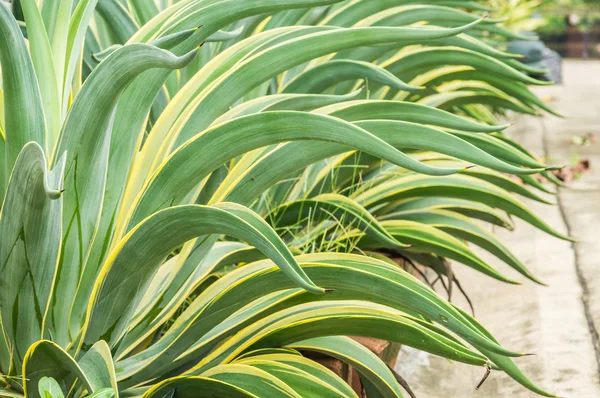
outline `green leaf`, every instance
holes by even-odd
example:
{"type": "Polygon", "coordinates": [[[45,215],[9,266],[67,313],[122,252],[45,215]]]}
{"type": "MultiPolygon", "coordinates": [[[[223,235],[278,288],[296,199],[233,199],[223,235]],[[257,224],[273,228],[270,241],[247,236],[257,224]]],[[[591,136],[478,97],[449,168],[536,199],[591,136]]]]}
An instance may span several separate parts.
{"type": "Polygon", "coordinates": [[[248,241],[276,262],[294,283],[314,293],[322,293],[323,289],[316,287],[298,265],[284,244],[263,220],[241,206],[232,204],[221,204],[220,208],[192,205],[175,207],[156,213],[135,228],[121,241],[104,266],[94,291],[94,298],[89,308],[89,318],[84,341],[85,345],[103,339],[112,343],[121,338],[127,323],[141,298],[145,288],[159,265],[172,250],[189,240],[198,236],[208,234],[224,234],[248,241]],[[145,247],[142,254],[140,247],[145,247]]]}
{"type": "Polygon", "coordinates": [[[308,200],[286,203],[276,208],[269,214],[265,218],[276,228],[283,228],[307,222],[313,223],[318,221],[334,219],[346,226],[350,225],[363,231],[374,239],[392,247],[402,248],[407,246],[398,241],[391,235],[386,230],[370,213],[356,202],[342,195],[330,194],[323,194],[308,200]]]}
{"type": "Polygon", "coordinates": [[[287,93],[319,93],[324,91],[331,86],[343,81],[352,79],[354,81],[362,79],[369,82],[374,81],[383,85],[387,85],[398,90],[417,91],[423,88],[406,84],[383,68],[366,62],[347,60],[335,60],[319,65],[306,71],[295,78],[283,88],[282,92],[287,93]]]}
{"type": "Polygon", "coordinates": [[[105,341],[99,341],[94,344],[90,350],[86,352],[78,362],[79,366],[85,374],[91,386],[94,390],[93,396],[100,398],[104,398],[119,397],[117,383],[114,366],[110,349],[108,345],[105,341]]]}
{"type": "Polygon", "coordinates": [[[529,210],[520,202],[511,195],[489,183],[466,176],[454,176],[442,179],[431,177],[412,176],[405,178],[392,180],[353,198],[364,206],[373,206],[379,203],[394,201],[411,197],[428,196],[447,197],[477,201],[505,211],[523,220],[552,235],[565,240],[573,239],[558,232],[529,210]]]}
{"type": "Polygon", "coordinates": [[[32,345],[29,349],[23,363],[23,376],[25,381],[24,388],[25,396],[33,398],[47,398],[38,388],[40,381],[49,377],[53,378],[58,384],[61,391],[71,391],[72,386],[76,381],[80,382],[87,391],[94,391],[93,387],[85,374],[72,357],[53,342],[42,340],[32,345]]]}
{"type": "Polygon", "coordinates": [[[5,3],[1,3],[0,8],[0,62],[2,66],[2,87],[4,94],[4,119],[5,152],[6,160],[4,172],[7,179],[21,150],[29,141],[36,141],[42,148],[46,147],[46,131],[42,101],[34,69],[24,38],[16,21],[5,3]]]}
{"type": "MultiPolygon", "coordinates": [[[[195,55],[195,51],[182,57],[176,57],[171,53],[149,45],[138,44],[122,47],[95,69],[86,81],[72,106],[62,131],[57,148],[57,154],[67,153],[65,183],[63,227],[63,248],[51,312],[53,339],[66,347],[69,343],[69,315],[79,280],[96,230],[103,199],[110,140],[112,117],[119,96],[131,81],[143,71],[153,68],[175,69],[187,65],[195,55]]],[[[79,330],[71,330],[75,335],[79,330]]]]}
{"type": "Polygon", "coordinates": [[[22,5],[26,23],[30,47],[30,51],[36,74],[43,106],[46,125],[46,153],[52,153],[54,146],[57,141],[62,119],[60,89],[56,78],[56,74],[53,55],[51,45],[44,24],[43,20],[35,0],[22,0],[22,5]]]}
{"type": "Polygon", "coordinates": [[[213,379],[201,377],[174,377],[166,380],[155,385],[142,396],[142,398],[162,398],[166,397],[175,398],[198,398],[201,390],[201,398],[220,398],[224,397],[233,398],[258,398],[257,396],[240,388],[224,382],[213,379]]]}
{"type": "Polygon", "coordinates": [[[46,158],[42,149],[37,143],[31,142],[23,148],[17,160],[9,182],[0,220],[0,273],[2,274],[0,294],[0,312],[5,333],[13,352],[15,364],[19,367],[29,346],[40,339],[44,331],[44,326],[57,265],[60,247],[62,204],[61,191],[65,163],[63,158],[52,172],[48,172],[46,158]]]}
{"type": "Polygon", "coordinates": [[[312,395],[321,397],[334,398],[348,397],[357,398],[356,393],[336,375],[330,370],[314,362],[307,360],[300,363],[305,366],[300,367],[298,361],[302,361],[303,357],[274,354],[247,358],[239,362],[272,374],[284,382],[294,390],[298,396],[305,397],[312,395]],[[284,361],[287,357],[288,361],[284,361]]]}
{"type": "Polygon", "coordinates": [[[217,366],[208,370],[202,376],[227,383],[233,385],[251,393],[258,397],[269,396],[300,398],[303,397],[282,380],[278,378],[274,375],[256,367],[249,366],[245,364],[226,364],[228,365],[217,366]]]}
{"type": "Polygon", "coordinates": [[[312,351],[332,357],[342,361],[354,368],[371,382],[384,397],[394,398],[397,397],[403,397],[402,391],[394,376],[385,363],[372,352],[359,343],[350,338],[341,336],[330,336],[304,340],[288,345],[288,347],[304,351],[312,351]]]}
{"type": "Polygon", "coordinates": [[[38,384],[38,392],[41,397],[46,398],[64,398],[64,395],[57,381],[50,377],[42,377],[38,384]]]}

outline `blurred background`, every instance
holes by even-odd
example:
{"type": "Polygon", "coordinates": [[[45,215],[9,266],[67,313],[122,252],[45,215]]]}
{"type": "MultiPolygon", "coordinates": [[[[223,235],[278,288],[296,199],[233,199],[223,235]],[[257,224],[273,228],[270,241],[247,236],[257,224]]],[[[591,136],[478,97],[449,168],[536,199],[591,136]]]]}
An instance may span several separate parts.
{"type": "Polygon", "coordinates": [[[496,9],[500,10],[495,17],[510,16],[505,24],[516,32],[525,32],[536,31],[542,40],[551,50],[556,51],[562,58],[591,58],[600,59],[600,0],[490,0],[491,5],[496,9]]]}

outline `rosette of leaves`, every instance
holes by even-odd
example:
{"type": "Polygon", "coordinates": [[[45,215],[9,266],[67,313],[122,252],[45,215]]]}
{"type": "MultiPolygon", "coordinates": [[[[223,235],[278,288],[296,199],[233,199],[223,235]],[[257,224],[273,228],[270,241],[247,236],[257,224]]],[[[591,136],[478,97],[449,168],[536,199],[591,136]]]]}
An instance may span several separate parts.
{"type": "MultiPolygon", "coordinates": [[[[0,222],[0,306],[3,336],[0,340],[0,366],[6,395],[50,396],[134,396],[155,397],[356,396],[348,384],[302,353],[317,352],[337,358],[358,370],[369,396],[403,396],[397,377],[378,357],[347,336],[369,336],[411,346],[461,363],[502,370],[531,391],[552,396],[531,382],[512,361],[523,354],[504,347],[474,318],[437,295],[432,289],[384,258],[338,252],[301,254],[269,215],[286,207],[303,216],[302,201],[330,216],[321,222],[353,223],[348,230],[366,248],[451,257],[438,247],[467,254],[460,240],[448,238],[448,228],[492,245],[493,239],[470,225],[473,216],[499,221],[497,207],[553,232],[510,195],[532,191],[511,185],[501,172],[516,175],[533,184],[532,174],[547,173],[548,167],[500,134],[506,126],[495,126],[496,116],[508,109],[527,113],[546,108],[526,86],[543,83],[527,76],[525,65],[476,37],[488,32],[509,37],[514,34],[479,16],[483,8],[471,1],[434,1],[244,0],[121,1],[115,0],[22,0],[0,8],[0,65],[2,72],[0,152],[5,160],[0,187],[4,197],[0,222]],[[337,168],[353,156],[369,157],[365,184],[334,182],[335,189],[325,192],[331,167],[337,168]],[[436,198],[447,204],[439,212],[436,198]]],[[[467,264],[502,280],[497,273],[474,259],[467,264]]],[[[493,247],[509,258],[500,242],[493,247]]]]}

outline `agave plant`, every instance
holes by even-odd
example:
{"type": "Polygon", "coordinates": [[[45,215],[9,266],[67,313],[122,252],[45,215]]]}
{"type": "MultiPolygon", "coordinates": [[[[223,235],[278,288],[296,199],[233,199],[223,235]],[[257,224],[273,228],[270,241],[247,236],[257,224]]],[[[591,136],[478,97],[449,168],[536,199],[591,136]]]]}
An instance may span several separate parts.
{"type": "Polygon", "coordinates": [[[511,358],[523,355],[504,347],[477,321],[387,258],[397,255],[420,262],[447,276],[453,273],[439,266],[439,257],[453,258],[502,281],[513,282],[474,255],[462,240],[482,246],[531,279],[536,280],[501,243],[472,219],[510,225],[497,209],[508,212],[564,239],[522,205],[511,193],[543,199],[503,175],[511,173],[540,188],[532,174],[550,175],[547,166],[502,135],[497,116],[508,110],[531,113],[550,109],[529,91],[527,84],[545,84],[528,76],[526,66],[481,39],[516,35],[479,15],[483,7],[472,1],[213,0],[151,1],[129,0],[22,0],[0,8],[0,64],[2,71],[1,150],[6,162],[0,186],[4,197],[0,222],[0,306],[3,336],[0,340],[0,366],[6,394],[20,396],[243,396],[357,396],[341,378],[303,354],[315,351],[340,360],[356,369],[369,396],[403,396],[397,376],[376,356],[349,336],[373,337],[407,345],[466,364],[502,370],[531,391],[551,397],[522,374],[511,358]],[[337,242],[343,247],[369,253],[321,252],[337,242]]]}

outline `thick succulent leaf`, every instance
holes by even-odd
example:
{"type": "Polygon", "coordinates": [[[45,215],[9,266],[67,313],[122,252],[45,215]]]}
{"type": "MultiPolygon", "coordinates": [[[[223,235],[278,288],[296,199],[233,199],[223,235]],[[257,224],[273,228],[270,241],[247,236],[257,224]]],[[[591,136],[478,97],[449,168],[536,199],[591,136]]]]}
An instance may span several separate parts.
{"type": "Polygon", "coordinates": [[[179,368],[186,369],[194,365],[209,351],[215,347],[221,342],[245,327],[275,312],[281,308],[286,308],[296,303],[304,297],[309,297],[309,301],[318,300],[322,295],[314,295],[300,289],[285,289],[281,291],[270,292],[259,297],[254,301],[240,300],[227,309],[225,314],[218,313],[212,314],[203,313],[206,305],[215,298],[211,294],[199,296],[183,314],[179,317],[174,325],[154,344],[143,351],[122,360],[117,363],[118,378],[123,386],[132,386],[154,377],[179,368]],[[217,317],[217,322],[212,321],[217,317]]]}
{"type": "Polygon", "coordinates": [[[358,47],[364,45],[398,42],[405,42],[410,43],[424,40],[450,36],[461,33],[473,26],[471,24],[460,28],[450,29],[391,28],[382,27],[378,28],[336,29],[311,34],[276,45],[253,56],[242,62],[224,76],[214,85],[206,90],[189,104],[188,111],[179,117],[186,121],[183,131],[179,129],[173,133],[172,146],[179,146],[189,139],[200,129],[206,128],[221,114],[225,111],[239,98],[260,84],[282,72],[318,57],[348,48],[358,47]]]}
{"type": "Polygon", "coordinates": [[[57,381],[52,378],[48,377],[42,377],[38,384],[38,392],[41,397],[60,398],[64,398],[64,395],[60,386],[57,381]]]}
{"type": "Polygon", "coordinates": [[[505,191],[491,184],[484,181],[465,176],[453,176],[444,178],[413,176],[389,181],[353,198],[364,206],[372,206],[383,203],[412,197],[429,196],[447,197],[477,201],[505,211],[523,220],[552,235],[565,240],[572,239],[556,231],[540,218],[527,209],[523,204],[505,191]]]}
{"type": "MultiPolygon", "coordinates": [[[[470,13],[454,8],[437,5],[427,5],[420,4],[401,7],[396,7],[383,11],[361,21],[361,23],[367,23],[382,26],[405,26],[424,21],[432,25],[449,27],[469,23],[479,18],[476,14],[470,13]]],[[[479,25],[475,29],[486,31],[492,34],[498,35],[510,40],[528,40],[531,38],[513,32],[499,25],[497,20],[488,18],[479,25]]]]}
{"type": "Polygon", "coordinates": [[[328,114],[347,121],[354,122],[364,120],[394,120],[424,124],[440,127],[446,129],[478,133],[483,132],[494,132],[503,130],[508,126],[491,126],[479,123],[453,114],[448,112],[424,105],[409,102],[374,100],[363,100],[334,105],[317,110],[316,113],[328,114]]]}
{"type": "Polygon", "coordinates": [[[252,355],[245,358],[246,359],[238,358],[235,363],[248,363],[253,360],[263,360],[276,362],[294,367],[307,373],[311,376],[315,376],[332,387],[346,395],[355,397],[355,393],[347,383],[329,369],[322,365],[310,359],[304,357],[294,350],[286,349],[279,349],[279,352],[267,352],[270,349],[254,350],[252,355]]]}
{"type": "Polygon", "coordinates": [[[111,352],[108,344],[104,341],[97,341],[88,352],[87,351],[77,363],[86,376],[95,392],[100,392],[104,389],[110,389],[115,398],[119,397],[114,365],[111,352]]]}
{"type": "Polygon", "coordinates": [[[205,372],[202,376],[227,383],[233,385],[251,393],[258,397],[265,397],[270,396],[302,398],[299,394],[282,380],[270,373],[257,367],[249,366],[245,364],[227,364],[212,368],[205,372]]]}
{"type": "Polygon", "coordinates": [[[160,11],[155,2],[149,2],[142,0],[128,0],[127,2],[135,17],[139,24],[139,25],[143,25],[149,21],[157,15],[160,11]]]}
{"type": "Polygon", "coordinates": [[[456,91],[452,92],[446,92],[429,96],[418,102],[424,104],[442,109],[451,109],[462,106],[473,104],[490,106],[495,109],[501,109],[510,110],[525,114],[537,116],[537,112],[533,109],[514,100],[504,95],[496,93],[475,91],[456,91]]]}
{"type": "Polygon", "coordinates": [[[484,221],[494,225],[513,230],[512,222],[503,214],[491,207],[481,203],[467,200],[442,197],[421,197],[423,198],[409,199],[395,204],[394,209],[377,217],[381,220],[401,218],[402,213],[418,210],[426,211],[439,209],[448,210],[466,216],[470,218],[484,221]]]}
{"type": "Polygon", "coordinates": [[[232,361],[237,355],[246,351],[267,347],[279,347],[291,344],[305,337],[310,338],[335,335],[346,333],[352,335],[379,338],[404,344],[458,361],[474,364],[481,363],[480,357],[454,341],[437,334],[398,312],[381,305],[358,301],[323,301],[293,307],[288,310],[278,312],[266,318],[262,322],[251,325],[241,331],[208,355],[195,367],[190,369],[188,373],[197,374],[219,363],[232,361]]]}
{"type": "Polygon", "coordinates": [[[114,343],[122,337],[128,322],[152,276],[166,256],[173,250],[190,239],[207,234],[224,234],[248,241],[276,262],[295,283],[314,293],[322,293],[323,289],[316,287],[298,265],[285,245],[262,219],[240,206],[232,204],[221,204],[222,208],[191,205],[175,207],[156,213],[132,230],[119,244],[102,269],[101,276],[95,287],[93,299],[88,310],[88,323],[84,341],[85,346],[101,339],[114,343]]]}
{"type": "Polygon", "coordinates": [[[467,175],[481,179],[493,184],[498,187],[510,192],[515,193],[526,198],[550,205],[554,205],[557,204],[546,199],[510,178],[502,174],[480,169],[472,169],[461,172],[462,174],[467,175]]]}
{"type": "Polygon", "coordinates": [[[274,354],[270,355],[263,355],[256,357],[251,357],[238,362],[238,363],[262,370],[271,374],[283,381],[294,390],[300,396],[305,397],[314,394],[319,397],[336,398],[347,397],[357,398],[356,393],[336,375],[328,369],[316,363],[297,356],[290,356],[279,354],[274,354]],[[287,357],[288,361],[284,361],[287,357]]]}
{"type": "MultiPolygon", "coordinates": [[[[390,234],[411,244],[411,247],[406,250],[421,253],[430,253],[458,261],[494,278],[508,283],[519,284],[519,283],[504,276],[484,261],[477,255],[465,244],[451,235],[428,225],[406,220],[396,220],[394,221],[384,221],[382,224],[390,234]]],[[[372,243],[364,238],[359,245],[369,248],[378,246],[372,243]]]]}
{"type": "Polygon", "coordinates": [[[65,163],[63,158],[53,170],[49,171],[43,149],[36,142],[31,142],[23,148],[16,162],[8,186],[2,209],[0,224],[0,274],[0,311],[4,328],[16,364],[19,368],[28,347],[42,337],[60,250],[62,205],[61,191],[65,163]]]}
{"type": "Polygon", "coordinates": [[[210,276],[222,272],[225,266],[231,266],[241,262],[253,262],[264,258],[263,254],[255,248],[238,242],[221,242],[213,243],[213,239],[205,239],[206,245],[194,246],[193,253],[202,252],[203,247],[210,246],[211,248],[207,255],[201,260],[200,264],[194,262],[194,254],[188,257],[183,265],[179,265],[182,259],[172,258],[160,268],[169,267],[163,272],[174,274],[174,267],[179,267],[175,276],[156,274],[151,285],[146,291],[144,299],[140,302],[135,318],[132,319],[130,328],[123,340],[119,345],[118,355],[126,355],[171,318],[195,289],[210,276]]]}
{"type": "MultiPolygon", "coordinates": [[[[64,32],[66,39],[66,46],[63,38],[58,38],[57,45],[52,47],[55,49],[56,69],[58,80],[59,88],[62,87],[62,92],[63,114],[67,113],[67,107],[68,99],[71,92],[71,83],[74,79],[77,66],[80,61],[80,54],[84,45],[85,35],[97,4],[99,0],[83,0],[78,1],[72,13],[68,27],[68,32],[64,32]]],[[[63,9],[66,17],[72,11],[68,9],[63,9]]],[[[65,6],[70,5],[69,1],[65,1],[65,6]]]]}
{"type": "MultiPolygon", "coordinates": [[[[78,289],[72,311],[71,320],[71,327],[75,330],[80,327],[80,323],[87,304],[93,283],[109,250],[112,231],[116,216],[117,207],[121,200],[125,181],[130,170],[131,161],[134,151],[140,140],[139,134],[132,134],[132,131],[137,131],[135,125],[136,118],[141,111],[144,121],[148,111],[140,102],[141,90],[133,91],[131,86],[135,84],[135,80],[128,87],[120,98],[115,111],[111,137],[105,187],[100,220],[95,239],[81,277],[80,289],[78,289]]],[[[154,41],[150,44],[160,48],[168,49],[181,43],[193,35],[198,29],[189,30],[176,33],[154,41]]],[[[151,98],[156,98],[156,93],[147,95],[151,98]]]]}
{"type": "Polygon", "coordinates": [[[525,84],[508,80],[494,74],[479,70],[454,70],[449,73],[445,73],[437,75],[433,75],[426,81],[420,78],[415,79],[414,84],[420,84],[430,86],[438,86],[443,83],[457,80],[470,81],[474,80],[486,82],[496,88],[501,90],[505,93],[531,106],[535,106],[548,112],[555,115],[560,116],[556,111],[530,91],[525,84]]]}
{"type": "Polygon", "coordinates": [[[368,121],[355,122],[356,125],[370,132],[397,147],[404,147],[408,149],[430,150],[464,160],[499,171],[512,174],[536,174],[545,170],[544,168],[528,170],[519,168],[499,160],[458,137],[440,130],[414,123],[395,121],[372,120],[368,121]],[[392,138],[398,136],[396,140],[392,138]]]}
{"type": "Polygon", "coordinates": [[[359,80],[372,81],[392,87],[398,90],[415,91],[422,89],[421,87],[412,86],[405,83],[389,72],[381,67],[367,62],[347,60],[333,60],[308,70],[295,78],[287,85],[283,88],[282,92],[289,93],[319,93],[324,91],[331,86],[343,81],[350,80],[359,80]]]}
{"type": "Polygon", "coordinates": [[[548,83],[533,78],[517,70],[503,62],[489,56],[473,51],[461,48],[441,47],[427,47],[423,48],[419,48],[407,53],[401,53],[382,64],[387,70],[400,77],[407,76],[413,78],[414,71],[446,65],[463,65],[472,67],[477,70],[483,70],[511,80],[533,85],[548,85],[548,83]]]}
{"type": "Polygon", "coordinates": [[[385,363],[372,352],[359,343],[350,338],[341,336],[330,336],[324,337],[309,339],[292,343],[288,347],[303,351],[310,351],[320,353],[338,359],[356,369],[361,375],[369,380],[375,386],[382,396],[392,398],[403,397],[402,391],[394,376],[385,363]]]}
{"type": "Polygon", "coordinates": [[[397,150],[382,140],[360,128],[332,117],[300,112],[279,111],[257,114],[239,118],[205,131],[192,139],[169,157],[157,171],[146,187],[141,196],[129,223],[130,228],[152,212],[170,205],[177,204],[207,175],[228,160],[254,149],[284,141],[295,140],[316,140],[335,143],[367,152],[398,165],[424,174],[443,175],[456,173],[459,169],[448,169],[426,166],[397,150]],[[196,162],[198,150],[203,150],[208,157],[196,162]]]}
{"type": "Polygon", "coordinates": [[[94,70],[83,86],[70,111],[62,131],[57,148],[57,154],[67,153],[64,202],[63,231],[63,249],[55,289],[55,296],[51,310],[51,327],[54,341],[65,347],[70,343],[69,330],[69,316],[79,280],[96,230],[102,204],[104,191],[113,112],[120,94],[139,73],[152,68],[167,68],[172,69],[184,66],[194,57],[195,51],[183,57],[176,57],[168,52],[149,45],[137,44],[121,48],[94,70]]]}
{"type": "Polygon", "coordinates": [[[533,157],[520,151],[492,135],[476,134],[455,131],[453,134],[478,147],[491,155],[510,163],[514,163],[525,167],[540,168],[548,167],[549,171],[561,167],[549,167],[540,162],[533,157]]]}
{"type": "MultiPolygon", "coordinates": [[[[381,0],[376,3],[367,1],[353,1],[345,4],[322,21],[323,25],[344,26],[350,26],[369,16],[381,11],[394,7],[409,4],[422,4],[422,1],[408,0],[381,0]]],[[[456,1],[438,0],[436,4],[446,5],[446,4],[455,6],[482,10],[476,2],[460,0],[456,1]]]]}
{"type": "Polygon", "coordinates": [[[50,41],[46,32],[43,20],[35,0],[24,0],[21,1],[26,23],[31,55],[36,74],[43,106],[46,126],[46,137],[47,153],[51,153],[58,138],[62,118],[61,109],[61,91],[62,87],[59,88],[57,84],[55,66],[50,41]]]}
{"type": "Polygon", "coordinates": [[[215,379],[200,377],[176,377],[168,379],[157,384],[142,395],[142,398],[162,398],[166,397],[175,398],[220,398],[224,397],[233,398],[258,398],[258,396],[233,385],[215,379]]]}
{"type": "Polygon", "coordinates": [[[510,251],[498,238],[486,229],[466,217],[450,211],[442,210],[431,210],[424,211],[405,212],[396,216],[400,219],[409,220],[430,225],[442,230],[455,237],[461,239],[471,242],[488,251],[505,262],[523,275],[538,283],[539,281],[510,251]]]}
{"type": "Polygon", "coordinates": [[[406,246],[398,241],[383,228],[375,218],[365,209],[356,202],[342,195],[332,194],[323,194],[308,200],[286,203],[275,209],[265,217],[276,229],[284,229],[297,224],[312,223],[330,219],[334,219],[346,226],[351,226],[362,231],[374,239],[392,247],[401,248],[406,246]]]}
{"type": "Polygon", "coordinates": [[[286,110],[297,111],[311,111],[315,109],[330,105],[353,100],[363,93],[363,90],[358,90],[346,95],[305,94],[277,94],[260,97],[252,100],[246,101],[227,112],[217,119],[214,124],[217,125],[235,118],[261,112],[286,110]]]}
{"type": "MultiPolygon", "coordinates": [[[[191,360],[198,358],[211,347],[210,343],[214,337],[226,337],[236,330],[238,324],[244,327],[257,310],[263,311],[280,300],[291,296],[286,292],[263,302],[259,308],[252,305],[242,311],[243,306],[272,293],[295,287],[288,278],[269,262],[260,262],[245,266],[228,274],[207,288],[178,319],[176,323],[161,340],[138,355],[125,360],[119,365],[123,370],[122,376],[126,386],[134,385],[185,363],[186,356],[191,360]],[[237,316],[232,316],[231,321],[223,321],[238,309],[242,312],[237,316]],[[181,357],[181,363],[171,363],[181,357]],[[189,353],[182,355],[191,346],[189,353]],[[205,336],[199,341],[197,336],[205,336]],[[213,328],[214,332],[205,334],[213,328]]],[[[367,300],[424,314],[429,318],[439,320],[445,326],[455,331],[471,342],[476,341],[487,346],[491,342],[477,330],[473,330],[468,317],[456,314],[456,310],[451,308],[430,289],[405,272],[392,265],[366,257],[337,254],[317,254],[298,257],[311,279],[325,281],[324,286],[332,286],[336,291],[325,296],[307,295],[312,299],[319,298],[367,300]],[[303,263],[313,260],[317,263],[303,263]]],[[[494,350],[509,354],[517,355],[494,344],[494,350]]]]}
{"type": "Polygon", "coordinates": [[[73,358],[66,352],[56,344],[50,341],[42,340],[32,345],[28,351],[23,364],[23,375],[25,382],[24,386],[25,396],[35,398],[48,398],[43,396],[39,395],[38,384],[43,377],[51,377],[59,383],[60,387],[63,392],[69,392],[77,380],[88,391],[93,392],[95,389],[92,382],[73,358]]]}
{"type": "Polygon", "coordinates": [[[6,177],[8,177],[21,150],[28,142],[33,141],[38,143],[42,148],[46,149],[46,129],[42,101],[32,61],[19,26],[6,4],[2,3],[0,7],[0,62],[2,66],[2,86],[4,97],[4,129],[6,161],[4,171],[6,177]]]}

